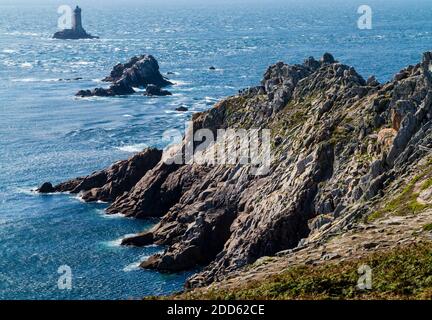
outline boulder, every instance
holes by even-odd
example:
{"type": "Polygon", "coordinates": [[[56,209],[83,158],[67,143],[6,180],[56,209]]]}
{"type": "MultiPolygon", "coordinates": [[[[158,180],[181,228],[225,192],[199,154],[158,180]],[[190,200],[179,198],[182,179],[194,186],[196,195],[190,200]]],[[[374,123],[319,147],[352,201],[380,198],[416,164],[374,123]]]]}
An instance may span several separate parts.
{"type": "Polygon", "coordinates": [[[188,108],[183,106],[179,106],[181,107],[177,107],[175,110],[175,111],[184,112],[188,111],[188,108]]]}
{"type": "Polygon", "coordinates": [[[325,53],[321,59],[320,62],[323,64],[332,64],[336,62],[333,56],[329,53],[325,53]]]}
{"type": "Polygon", "coordinates": [[[46,182],[42,184],[36,191],[40,193],[51,193],[55,192],[55,188],[53,186],[50,182],[46,182]]]}
{"type": "Polygon", "coordinates": [[[159,87],[155,85],[149,84],[151,85],[147,85],[145,95],[150,96],[167,96],[172,95],[172,93],[166,90],[164,90],[159,87]]]}

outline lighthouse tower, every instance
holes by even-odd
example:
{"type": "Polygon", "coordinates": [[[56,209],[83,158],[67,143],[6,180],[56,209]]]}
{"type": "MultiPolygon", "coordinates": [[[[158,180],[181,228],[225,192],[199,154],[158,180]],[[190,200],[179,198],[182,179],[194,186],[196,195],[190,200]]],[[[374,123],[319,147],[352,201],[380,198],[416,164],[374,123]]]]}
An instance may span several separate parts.
{"type": "Polygon", "coordinates": [[[83,32],[84,30],[82,26],[81,9],[78,5],[74,10],[74,13],[72,23],[72,29],[77,32],[83,32]]]}
{"type": "Polygon", "coordinates": [[[83,27],[82,24],[82,19],[81,15],[82,9],[78,6],[77,5],[73,12],[71,29],[66,29],[59,31],[54,34],[53,38],[60,39],[92,39],[99,38],[96,36],[91,36],[93,35],[87,33],[83,27]]]}

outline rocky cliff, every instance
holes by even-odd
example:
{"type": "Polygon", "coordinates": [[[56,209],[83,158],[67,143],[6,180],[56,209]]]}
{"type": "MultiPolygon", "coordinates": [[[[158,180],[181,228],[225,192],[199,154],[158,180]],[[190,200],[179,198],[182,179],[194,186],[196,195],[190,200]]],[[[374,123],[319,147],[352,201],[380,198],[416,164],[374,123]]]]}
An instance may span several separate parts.
{"type": "MultiPolygon", "coordinates": [[[[175,272],[203,265],[203,270],[188,280],[187,287],[198,287],[220,280],[262,257],[307,247],[314,243],[322,243],[353,228],[360,223],[391,215],[413,215],[426,210],[432,203],[432,120],[432,53],[425,53],[421,62],[402,70],[389,82],[381,84],[373,77],[365,80],[351,67],[338,62],[328,53],[318,61],[311,57],[301,64],[291,65],[280,62],[268,68],[260,85],[243,91],[218,103],[208,111],[193,116],[193,129],[207,128],[217,135],[217,129],[270,129],[272,158],[269,170],[261,175],[253,174],[254,165],[218,165],[210,162],[187,164],[171,164],[165,161],[153,162],[139,173],[123,171],[123,177],[130,176],[135,177],[122,191],[101,199],[113,201],[107,213],[121,213],[135,218],[161,217],[160,221],[151,231],[124,240],[122,244],[143,246],[155,243],[166,246],[165,251],[143,262],[142,267],[168,272],[175,272]]],[[[82,178],[78,181],[67,182],[51,189],[45,185],[47,192],[65,190],[84,191],[84,198],[94,200],[105,194],[107,174],[95,184],[82,189],[83,182],[94,178],[82,178]]],[[[184,151],[190,141],[185,140],[180,152],[184,151]]]]}

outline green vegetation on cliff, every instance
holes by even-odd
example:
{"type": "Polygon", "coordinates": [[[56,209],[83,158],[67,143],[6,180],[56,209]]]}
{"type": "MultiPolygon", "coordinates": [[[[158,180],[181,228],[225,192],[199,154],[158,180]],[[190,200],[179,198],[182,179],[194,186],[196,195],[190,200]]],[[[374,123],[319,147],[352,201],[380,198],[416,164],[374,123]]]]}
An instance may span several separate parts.
{"type": "Polygon", "coordinates": [[[211,289],[204,292],[199,290],[184,293],[178,297],[189,299],[272,299],[279,299],[283,300],[290,299],[432,299],[432,244],[411,245],[400,248],[395,248],[386,252],[376,252],[365,257],[354,260],[315,266],[299,266],[290,268],[281,274],[268,277],[258,282],[245,283],[239,284],[237,289],[211,289]],[[361,290],[356,287],[359,278],[358,269],[361,265],[368,265],[372,270],[372,290],[361,290]]]}
{"type": "Polygon", "coordinates": [[[419,193],[430,188],[432,185],[432,171],[431,167],[432,161],[430,158],[426,164],[419,169],[423,172],[416,176],[410,181],[406,187],[401,190],[400,194],[395,197],[385,204],[385,206],[371,214],[367,219],[369,222],[388,214],[398,216],[412,214],[416,214],[430,207],[430,205],[418,201],[419,193]]]}

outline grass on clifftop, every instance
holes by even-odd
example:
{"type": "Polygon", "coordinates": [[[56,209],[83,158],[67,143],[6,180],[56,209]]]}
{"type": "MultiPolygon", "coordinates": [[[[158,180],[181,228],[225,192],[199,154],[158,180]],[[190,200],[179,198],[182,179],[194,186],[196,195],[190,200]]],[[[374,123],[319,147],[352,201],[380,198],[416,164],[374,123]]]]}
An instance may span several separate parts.
{"type": "Polygon", "coordinates": [[[432,243],[427,244],[411,245],[402,248],[398,248],[385,252],[377,252],[363,258],[339,263],[330,263],[318,266],[301,266],[289,268],[280,275],[271,276],[259,282],[239,283],[238,288],[230,290],[214,289],[205,292],[198,290],[184,293],[173,298],[190,299],[210,299],[214,300],[251,299],[277,299],[281,300],[292,299],[432,299],[432,243]],[[358,269],[361,265],[367,265],[372,268],[372,290],[361,290],[356,287],[359,278],[358,269]]]}
{"type": "Polygon", "coordinates": [[[420,181],[420,191],[426,190],[432,186],[432,170],[428,169],[426,172],[413,178],[409,183],[402,191],[401,193],[389,202],[382,208],[376,211],[367,217],[367,221],[371,222],[388,214],[399,216],[419,213],[420,212],[430,207],[429,205],[420,203],[417,199],[419,195],[418,189],[416,191],[416,187],[420,181]]]}

